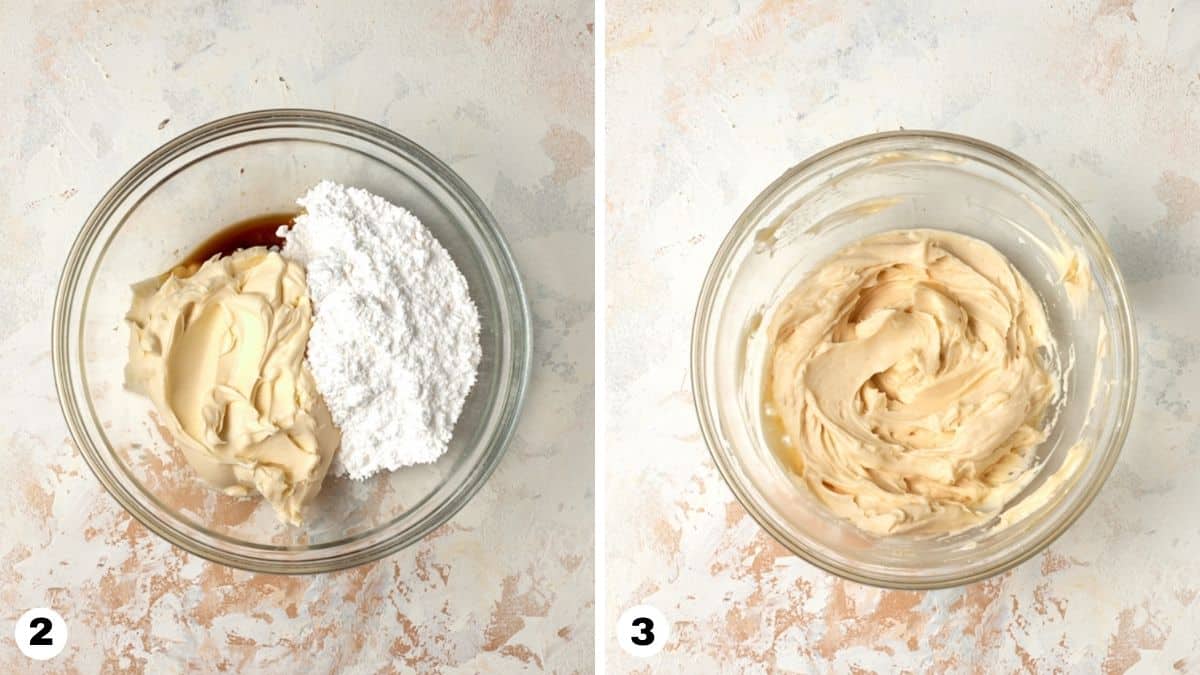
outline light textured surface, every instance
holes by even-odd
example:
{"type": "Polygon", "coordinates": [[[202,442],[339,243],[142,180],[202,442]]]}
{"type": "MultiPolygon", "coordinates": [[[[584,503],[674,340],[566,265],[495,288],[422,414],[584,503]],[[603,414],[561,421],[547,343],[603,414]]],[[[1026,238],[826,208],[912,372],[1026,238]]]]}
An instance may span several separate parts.
{"type": "Polygon", "coordinates": [[[19,654],[9,636],[0,641],[0,672],[180,671],[189,668],[243,672],[413,672],[590,671],[592,660],[592,446],[593,376],[592,11],[588,3],[416,2],[407,10],[392,2],[91,2],[1,3],[0,140],[0,302],[0,370],[7,383],[0,395],[0,635],[12,636],[12,623],[28,607],[52,605],[70,622],[67,650],[49,664],[33,664],[19,654]],[[227,114],[275,106],[318,107],[354,114],[396,129],[443,158],[477,190],[501,223],[525,279],[534,317],[534,367],[525,412],[507,456],[482,492],[450,522],[413,548],[374,564],[330,576],[286,578],[232,571],[178,551],[131,520],[103,490],[72,447],[56,403],[48,349],[54,288],[71,241],[94,203],[118,176],[153,148],[188,128],[227,114]]]}
{"type": "Polygon", "coordinates": [[[856,8],[833,2],[718,2],[699,12],[690,3],[611,0],[608,4],[607,179],[607,625],[631,604],[655,604],[674,622],[677,639],[649,662],[636,661],[608,641],[611,671],[664,672],[1200,672],[1200,474],[1194,470],[1200,454],[1200,341],[1193,303],[1200,289],[1200,4],[1159,1],[1083,3],[878,3],[856,8]],[[1111,242],[1129,285],[1140,335],[1141,376],[1134,424],[1116,470],[1088,512],[1051,549],[1009,573],[966,588],[926,593],[889,592],[842,582],[785,553],[738,506],[713,466],[697,429],[690,393],[688,348],[693,307],[708,263],[738,213],[774,178],[812,153],[852,136],[900,127],[941,129],[973,135],[1012,149],[1047,171],[1081,201],[1111,242]]]}

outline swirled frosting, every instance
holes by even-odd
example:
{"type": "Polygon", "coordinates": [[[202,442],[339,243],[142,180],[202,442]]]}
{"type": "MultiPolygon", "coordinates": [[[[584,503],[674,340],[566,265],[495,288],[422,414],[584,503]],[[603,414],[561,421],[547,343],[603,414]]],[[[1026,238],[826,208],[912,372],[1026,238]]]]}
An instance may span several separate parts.
{"type": "Polygon", "coordinates": [[[769,327],[768,405],[784,429],[784,458],[815,495],[835,513],[872,534],[914,533],[939,534],[964,530],[996,515],[1033,477],[1035,447],[1046,438],[1041,424],[1058,391],[1045,360],[1052,343],[1043,306],[1026,280],[998,250],[972,237],[936,230],[904,230],[874,235],[837,253],[806,278],[780,303],[769,327]]]}

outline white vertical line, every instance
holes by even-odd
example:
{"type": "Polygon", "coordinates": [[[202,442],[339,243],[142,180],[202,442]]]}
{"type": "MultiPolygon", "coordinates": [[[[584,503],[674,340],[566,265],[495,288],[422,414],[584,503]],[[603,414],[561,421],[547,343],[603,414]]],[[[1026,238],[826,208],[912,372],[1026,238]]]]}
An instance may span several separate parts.
{"type": "Polygon", "coordinates": [[[595,285],[594,313],[595,387],[594,495],[595,515],[594,605],[595,611],[595,673],[606,673],[607,619],[605,589],[605,510],[606,504],[605,481],[605,375],[606,277],[605,256],[606,221],[605,76],[605,0],[596,0],[594,20],[594,67],[595,81],[594,110],[594,177],[595,285]]]}

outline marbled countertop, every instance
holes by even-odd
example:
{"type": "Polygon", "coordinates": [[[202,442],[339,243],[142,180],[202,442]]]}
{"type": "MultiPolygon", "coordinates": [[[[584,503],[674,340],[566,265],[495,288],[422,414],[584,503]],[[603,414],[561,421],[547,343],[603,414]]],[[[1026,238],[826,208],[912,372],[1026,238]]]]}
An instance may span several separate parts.
{"type": "Polygon", "coordinates": [[[12,624],[26,608],[49,605],[65,616],[71,634],[64,654],[42,665],[24,659],[8,636],[0,643],[0,672],[180,671],[191,667],[242,672],[406,672],[591,671],[593,649],[592,513],[593,419],[593,17],[590,2],[413,2],[407,11],[390,2],[243,2],[82,0],[0,3],[0,42],[7,52],[0,68],[0,224],[0,346],[0,446],[0,603],[0,634],[12,636],[12,624]],[[50,320],[55,288],[69,245],[93,205],[117,177],[153,148],[191,127],[225,115],[264,107],[315,107],[353,114],[398,130],[443,158],[475,188],[501,223],[523,275],[534,315],[534,367],[524,415],[505,459],[483,490],[454,519],[419,544],[380,562],[340,573],[310,577],[277,577],[230,570],[176,550],[137,524],[105,493],[73,448],[56,402],[50,363],[50,320]]]}
{"type": "Polygon", "coordinates": [[[1200,289],[1200,4],[1160,1],[976,3],[884,2],[852,7],[840,2],[717,2],[702,11],[689,2],[609,0],[607,7],[607,458],[607,626],[629,605],[645,602],[660,608],[674,624],[675,640],[650,661],[635,660],[608,641],[611,672],[737,672],[1200,672],[1200,319],[1191,305],[1200,289]],[[839,580],[784,552],[737,504],[710,459],[698,429],[690,393],[689,342],[693,309],[708,264],[736,216],[770,181],[814,152],[856,135],[904,127],[938,129],[976,136],[1013,150],[1047,171],[1083,204],[1110,242],[1127,279],[1140,338],[1140,377],[1136,415],[1119,464],[1089,511],[1047,551],[1007,574],[964,588],[924,593],[884,591],[839,580]]]}

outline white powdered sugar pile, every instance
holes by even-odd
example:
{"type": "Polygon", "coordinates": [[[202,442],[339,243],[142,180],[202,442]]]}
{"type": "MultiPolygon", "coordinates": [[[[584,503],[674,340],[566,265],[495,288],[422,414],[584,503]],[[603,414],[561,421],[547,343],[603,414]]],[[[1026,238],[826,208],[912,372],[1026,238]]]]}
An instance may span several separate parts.
{"type": "Polygon", "coordinates": [[[281,253],[306,265],[308,289],[315,308],[307,354],[312,376],[343,436],[333,464],[334,472],[360,480],[377,472],[435,460],[445,452],[466,397],[474,383],[481,355],[479,315],[469,296],[467,282],[446,251],[414,215],[366,191],[323,180],[297,201],[307,212],[297,217],[293,226],[278,233],[286,240],[281,253]]]}

